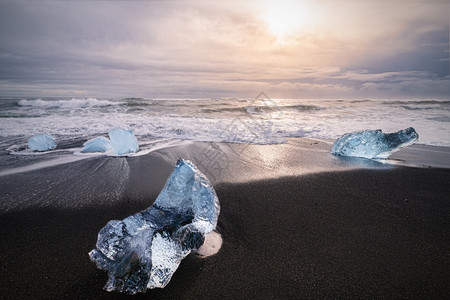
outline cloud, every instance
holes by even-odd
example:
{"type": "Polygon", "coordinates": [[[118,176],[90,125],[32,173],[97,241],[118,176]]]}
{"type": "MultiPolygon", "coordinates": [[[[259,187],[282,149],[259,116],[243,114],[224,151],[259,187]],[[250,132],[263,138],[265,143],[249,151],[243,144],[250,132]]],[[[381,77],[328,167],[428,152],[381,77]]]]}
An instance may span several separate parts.
{"type": "Polygon", "coordinates": [[[361,91],[366,92],[369,94],[376,93],[377,98],[386,98],[415,99],[427,98],[430,99],[448,99],[448,95],[450,95],[450,77],[441,79],[421,78],[415,78],[398,82],[383,81],[381,82],[367,82],[362,84],[361,91]]]}
{"type": "Polygon", "coordinates": [[[399,2],[341,1],[311,1],[308,7],[311,18],[282,38],[273,35],[264,17],[265,5],[263,1],[230,2],[189,1],[38,1],[0,1],[0,93],[4,95],[26,93],[38,96],[67,95],[82,92],[92,96],[193,97],[215,97],[226,96],[251,97],[263,90],[275,97],[363,98],[399,96],[448,97],[448,91],[444,87],[448,82],[448,4],[444,2],[403,1],[399,2]]]}

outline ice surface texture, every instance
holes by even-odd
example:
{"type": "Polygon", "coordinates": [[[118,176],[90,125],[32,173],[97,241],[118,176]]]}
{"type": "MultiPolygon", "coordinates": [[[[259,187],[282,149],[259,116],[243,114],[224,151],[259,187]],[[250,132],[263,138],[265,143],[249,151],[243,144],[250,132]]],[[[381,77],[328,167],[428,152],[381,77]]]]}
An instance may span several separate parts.
{"type": "Polygon", "coordinates": [[[105,137],[96,137],[98,138],[91,139],[84,143],[83,146],[85,147],[80,151],[84,153],[97,152],[105,152],[111,149],[112,148],[110,140],[105,137]]]}
{"type": "Polygon", "coordinates": [[[115,154],[120,155],[131,153],[136,153],[139,149],[137,138],[134,135],[132,130],[128,130],[120,128],[116,128],[109,131],[109,135],[112,147],[115,154]]]}
{"type": "Polygon", "coordinates": [[[130,216],[121,221],[115,220],[110,221],[98,234],[97,246],[89,254],[91,260],[96,263],[97,267],[106,271],[109,278],[104,288],[108,291],[118,291],[133,294],[157,287],[162,288],[166,286],[183,258],[187,256],[192,250],[197,249],[203,244],[205,234],[212,231],[216,227],[220,209],[219,200],[209,181],[190,161],[179,160],[163,189],[152,206],[145,210],[130,216]]]}
{"type": "Polygon", "coordinates": [[[349,133],[344,135],[336,140],[332,147],[332,153],[336,155],[345,156],[349,156],[367,158],[387,158],[394,152],[415,142],[419,137],[414,128],[410,127],[397,132],[384,134],[381,130],[367,130],[349,133]]]}
{"type": "Polygon", "coordinates": [[[28,139],[28,148],[34,151],[46,151],[54,149],[58,146],[57,145],[54,139],[50,135],[44,134],[39,134],[33,136],[28,139]]]}
{"type": "Polygon", "coordinates": [[[109,135],[110,139],[103,137],[99,137],[91,139],[84,143],[81,152],[85,153],[98,152],[106,152],[112,150],[114,154],[118,155],[122,155],[132,153],[136,153],[139,149],[139,147],[137,139],[134,135],[132,130],[128,130],[120,128],[116,128],[109,131],[109,135]]]}

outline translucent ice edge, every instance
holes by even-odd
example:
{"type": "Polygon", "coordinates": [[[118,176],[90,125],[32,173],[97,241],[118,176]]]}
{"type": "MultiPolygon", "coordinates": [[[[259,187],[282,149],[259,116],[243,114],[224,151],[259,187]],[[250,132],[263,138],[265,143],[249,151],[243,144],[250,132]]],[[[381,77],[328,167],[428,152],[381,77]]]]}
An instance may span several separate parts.
{"type": "Polygon", "coordinates": [[[136,157],[145,155],[157,150],[191,144],[194,142],[187,140],[163,139],[154,140],[147,142],[139,143],[139,151],[135,153],[128,153],[120,155],[115,153],[112,149],[104,152],[89,152],[83,153],[81,148],[78,148],[73,151],[74,155],[83,156],[99,156],[122,157],[136,157]]]}
{"type": "Polygon", "coordinates": [[[43,152],[41,151],[46,151],[55,149],[57,146],[55,139],[51,136],[47,134],[36,134],[38,135],[31,136],[28,140],[27,145],[30,150],[43,152]]]}
{"type": "Polygon", "coordinates": [[[211,231],[205,235],[205,240],[203,244],[200,248],[195,251],[195,253],[203,257],[206,257],[211,256],[218,253],[222,245],[223,241],[222,237],[220,233],[216,231],[211,231]]]}
{"type": "Polygon", "coordinates": [[[413,143],[418,140],[419,136],[415,129],[411,127],[391,133],[383,133],[381,129],[375,130],[366,130],[348,133],[343,135],[334,142],[331,150],[332,154],[340,156],[365,158],[372,159],[386,159],[393,153],[413,143]]]}
{"type": "MultiPolygon", "coordinates": [[[[217,224],[220,206],[217,196],[209,180],[190,161],[179,160],[174,170],[152,206],[145,210],[130,216],[121,221],[111,220],[99,231],[96,246],[89,254],[92,261],[96,263],[97,267],[104,270],[108,273],[108,280],[104,288],[108,291],[118,291],[133,294],[157,287],[162,288],[166,286],[182,260],[193,250],[201,249],[205,241],[205,235],[214,230],[217,224]]],[[[217,235],[210,235],[203,251],[210,253],[215,251],[206,251],[220,249],[221,241],[217,235]]]]}
{"type": "Polygon", "coordinates": [[[115,128],[110,130],[108,134],[109,134],[109,138],[111,147],[113,152],[118,155],[122,155],[127,154],[134,153],[138,152],[139,148],[138,141],[132,130],[128,129],[119,128],[115,128]]]}

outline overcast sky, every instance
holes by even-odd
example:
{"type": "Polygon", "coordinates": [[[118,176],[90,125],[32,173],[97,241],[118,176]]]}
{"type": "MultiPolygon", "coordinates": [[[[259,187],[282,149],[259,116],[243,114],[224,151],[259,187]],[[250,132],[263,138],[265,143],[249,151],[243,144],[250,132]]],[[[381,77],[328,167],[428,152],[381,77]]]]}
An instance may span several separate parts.
{"type": "Polygon", "coordinates": [[[395,0],[391,1],[282,1],[201,1],[197,0],[173,1],[0,1],[0,95],[23,96],[118,97],[174,98],[217,97],[253,97],[262,91],[274,98],[409,98],[450,99],[449,52],[449,23],[450,7],[448,1],[395,0]]]}

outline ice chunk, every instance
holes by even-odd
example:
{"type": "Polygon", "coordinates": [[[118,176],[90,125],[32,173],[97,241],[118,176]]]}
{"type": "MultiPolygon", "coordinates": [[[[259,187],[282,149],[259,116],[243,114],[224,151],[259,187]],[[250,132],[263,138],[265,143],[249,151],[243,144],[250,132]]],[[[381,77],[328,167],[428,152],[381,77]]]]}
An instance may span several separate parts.
{"type": "Polygon", "coordinates": [[[381,130],[367,130],[349,133],[344,135],[336,140],[332,147],[332,153],[336,155],[345,156],[350,156],[366,158],[387,158],[394,152],[415,142],[419,137],[414,128],[410,127],[397,132],[384,134],[381,130]]]}
{"type": "Polygon", "coordinates": [[[197,249],[204,243],[205,234],[214,230],[217,224],[220,207],[218,198],[209,180],[189,161],[179,160],[163,189],[152,206],[145,210],[128,217],[121,221],[112,220],[99,232],[96,247],[89,254],[92,261],[96,263],[97,267],[104,270],[108,273],[108,280],[105,286],[106,290],[111,291],[115,290],[132,294],[157,287],[162,288],[166,286],[183,258],[187,256],[192,250],[197,249]]]}
{"type": "Polygon", "coordinates": [[[111,142],[112,148],[115,154],[120,155],[131,153],[136,153],[139,149],[137,138],[134,135],[132,130],[126,130],[121,128],[117,128],[109,131],[109,135],[111,142]]]}
{"type": "Polygon", "coordinates": [[[28,148],[34,151],[45,151],[54,149],[58,146],[57,145],[55,141],[54,138],[49,135],[45,134],[40,134],[32,136],[28,140],[28,148]]]}
{"type": "Polygon", "coordinates": [[[85,153],[94,152],[105,152],[111,149],[112,148],[111,143],[109,139],[105,137],[98,137],[89,140],[82,145],[84,146],[81,151],[81,152],[85,153]]]}

